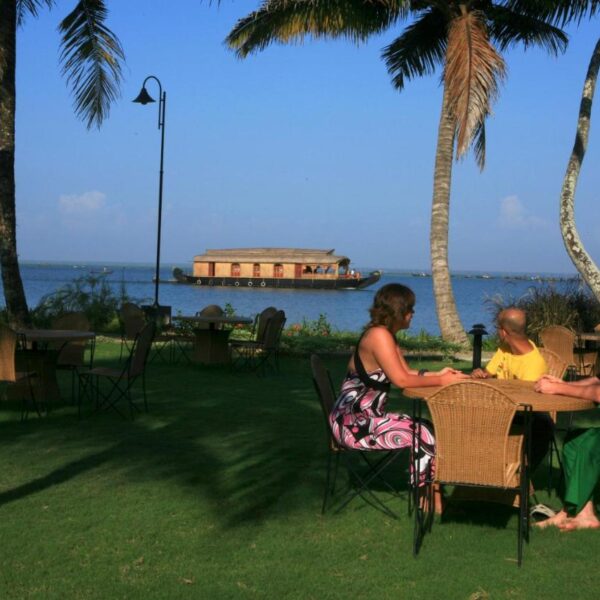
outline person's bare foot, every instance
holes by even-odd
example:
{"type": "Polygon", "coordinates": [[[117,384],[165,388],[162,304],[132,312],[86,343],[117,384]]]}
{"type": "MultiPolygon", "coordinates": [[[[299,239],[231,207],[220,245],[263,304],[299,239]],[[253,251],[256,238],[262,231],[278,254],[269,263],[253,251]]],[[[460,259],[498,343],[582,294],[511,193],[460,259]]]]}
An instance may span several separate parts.
{"type": "Polygon", "coordinates": [[[566,519],[563,524],[559,525],[559,529],[566,532],[571,531],[583,529],[600,529],[600,522],[596,517],[590,518],[589,517],[581,518],[579,514],[575,517],[566,519]]]}
{"type": "Polygon", "coordinates": [[[534,523],[534,527],[540,529],[544,529],[552,526],[560,528],[569,520],[566,511],[561,510],[554,516],[542,521],[534,523]]]}

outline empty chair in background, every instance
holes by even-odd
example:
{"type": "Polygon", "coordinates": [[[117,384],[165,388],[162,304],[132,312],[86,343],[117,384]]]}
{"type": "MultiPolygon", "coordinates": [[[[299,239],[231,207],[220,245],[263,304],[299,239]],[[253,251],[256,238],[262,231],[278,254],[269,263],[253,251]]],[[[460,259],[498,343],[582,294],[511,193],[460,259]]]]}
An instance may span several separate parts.
{"type": "Polygon", "coordinates": [[[136,304],[127,302],[122,305],[119,311],[119,318],[121,329],[121,338],[120,361],[122,358],[124,348],[129,349],[131,343],[135,340],[137,336],[142,330],[146,323],[146,319],[144,311],[136,304]]]}

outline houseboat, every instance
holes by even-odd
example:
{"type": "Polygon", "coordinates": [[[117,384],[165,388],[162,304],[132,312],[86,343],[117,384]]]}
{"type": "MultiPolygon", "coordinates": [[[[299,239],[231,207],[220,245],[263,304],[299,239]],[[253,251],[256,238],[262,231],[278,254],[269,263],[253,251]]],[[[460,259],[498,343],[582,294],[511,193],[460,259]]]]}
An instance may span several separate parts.
{"type": "Polygon", "coordinates": [[[381,271],[374,271],[365,276],[350,267],[350,258],[334,254],[334,249],[326,250],[285,248],[247,248],[239,249],[208,250],[203,254],[194,257],[192,274],[186,274],[180,269],[176,268],[172,271],[175,282],[205,286],[231,286],[247,288],[319,289],[362,289],[375,283],[380,279],[381,271]]]}

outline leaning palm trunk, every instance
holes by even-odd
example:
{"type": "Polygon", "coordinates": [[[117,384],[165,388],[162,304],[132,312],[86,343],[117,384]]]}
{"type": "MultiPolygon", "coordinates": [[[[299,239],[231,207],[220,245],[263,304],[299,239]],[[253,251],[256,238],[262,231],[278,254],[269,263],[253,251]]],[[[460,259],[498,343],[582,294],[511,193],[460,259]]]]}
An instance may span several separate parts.
{"type": "Polygon", "coordinates": [[[452,289],[448,261],[448,238],[450,193],[453,155],[456,124],[448,108],[448,94],[445,85],[438,135],[435,166],[430,238],[433,288],[437,315],[441,333],[444,340],[459,344],[465,347],[469,345],[469,341],[459,318],[452,289]]]}
{"type": "Polygon", "coordinates": [[[566,249],[574,265],[592,291],[595,297],[600,301],[600,272],[597,266],[586,251],[581,241],[576,228],[574,214],[574,199],[577,182],[588,142],[592,105],[600,64],[600,39],[596,45],[591,58],[584,85],[580,107],[575,142],[567,168],[561,193],[560,204],[560,220],[561,232],[566,249]]]}
{"type": "Polygon", "coordinates": [[[28,323],[29,317],[26,300],[19,269],[16,238],[14,159],[15,153],[15,90],[16,10],[16,0],[0,0],[0,48],[5,49],[0,59],[0,263],[7,310],[10,324],[21,325],[28,323]]]}

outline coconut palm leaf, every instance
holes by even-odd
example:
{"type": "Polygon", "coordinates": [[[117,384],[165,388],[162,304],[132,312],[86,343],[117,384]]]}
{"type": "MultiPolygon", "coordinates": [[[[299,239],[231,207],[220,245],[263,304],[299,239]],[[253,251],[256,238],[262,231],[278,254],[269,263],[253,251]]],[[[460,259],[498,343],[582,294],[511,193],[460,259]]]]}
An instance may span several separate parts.
{"type": "MultiPolygon", "coordinates": [[[[541,18],[527,14],[521,9],[521,12],[495,4],[486,11],[489,36],[497,42],[502,52],[512,45],[521,44],[526,48],[533,45],[540,46],[550,53],[555,55],[565,51],[568,42],[568,38],[564,32],[541,18]]],[[[522,0],[517,4],[523,4],[522,0]]]]}
{"type": "Polygon", "coordinates": [[[477,165],[481,171],[485,168],[486,150],[485,120],[482,120],[477,126],[473,135],[474,142],[473,143],[473,151],[477,165]]]}
{"type": "Polygon", "coordinates": [[[120,43],[113,33],[104,24],[107,14],[104,0],[80,0],[72,11],[61,23],[59,29],[62,35],[61,54],[62,71],[65,75],[75,97],[74,102],[76,114],[86,122],[88,129],[94,125],[99,126],[108,115],[111,102],[119,96],[119,85],[122,78],[120,61],[124,61],[124,54],[120,43]]]}
{"type": "Polygon", "coordinates": [[[385,61],[388,71],[392,77],[393,85],[399,90],[403,89],[406,80],[433,73],[436,67],[444,63],[447,37],[446,33],[447,20],[439,10],[431,9],[420,15],[415,22],[405,28],[404,33],[382,51],[382,56],[385,61]]]}
{"type": "Polygon", "coordinates": [[[408,14],[410,2],[405,0],[265,0],[260,8],[239,21],[227,37],[225,42],[242,58],[253,52],[262,50],[273,42],[289,43],[300,42],[307,34],[315,38],[327,38],[343,37],[357,43],[364,41],[371,35],[383,31],[408,14]]]}
{"type": "Polygon", "coordinates": [[[40,8],[44,7],[52,8],[55,3],[55,0],[16,0],[17,20],[17,25],[21,26],[27,14],[36,17],[40,8]]]}
{"type": "Polygon", "coordinates": [[[498,94],[498,81],[505,76],[505,62],[490,43],[482,13],[475,11],[462,13],[451,21],[449,25],[444,80],[449,100],[448,107],[456,122],[457,142],[457,158],[461,157],[468,149],[475,133],[490,111],[490,104],[498,94]]]}
{"type": "Polygon", "coordinates": [[[584,17],[591,17],[600,11],[600,0],[511,0],[508,4],[508,8],[531,15],[546,21],[550,21],[564,25],[571,21],[577,21],[578,24],[584,17]]]}

